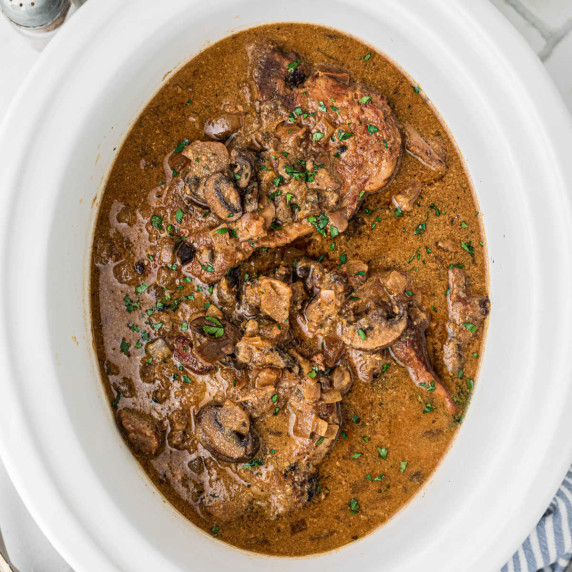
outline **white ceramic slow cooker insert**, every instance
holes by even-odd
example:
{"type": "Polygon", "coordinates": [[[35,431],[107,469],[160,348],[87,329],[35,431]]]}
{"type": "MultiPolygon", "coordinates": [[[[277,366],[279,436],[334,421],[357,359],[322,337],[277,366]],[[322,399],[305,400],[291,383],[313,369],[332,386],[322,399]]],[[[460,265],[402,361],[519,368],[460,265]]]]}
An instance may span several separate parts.
{"type": "Polygon", "coordinates": [[[14,102],[0,133],[0,159],[3,174],[0,215],[3,273],[0,282],[0,383],[3,413],[0,419],[0,453],[22,498],[50,540],[76,571],[110,571],[251,570],[254,565],[273,570],[390,570],[497,571],[542,515],[572,459],[572,370],[568,356],[571,346],[570,191],[572,187],[572,122],[537,58],[485,0],[464,1],[416,0],[292,0],[288,3],[264,0],[170,0],[167,4],[149,0],[93,0],[85,5],[49,46],[14,102]],[[116,153],[134,120],[161,85],[164,77],[210,44],[238,29],[278,21],[310,22],[331,26],[365,41],[387,55],[418,83],[447,123],[467,163],[482,211],[489,253],[492,310],[482,370],[469,411],[450,452],[421,493],[383,528],[334,552],[294,561],[249,554],[219,542],[190,524],[160,496],[131,455],[117,430],[99,378],[90,331],[88,280],[92,234],[101,193],[116,153]]]}

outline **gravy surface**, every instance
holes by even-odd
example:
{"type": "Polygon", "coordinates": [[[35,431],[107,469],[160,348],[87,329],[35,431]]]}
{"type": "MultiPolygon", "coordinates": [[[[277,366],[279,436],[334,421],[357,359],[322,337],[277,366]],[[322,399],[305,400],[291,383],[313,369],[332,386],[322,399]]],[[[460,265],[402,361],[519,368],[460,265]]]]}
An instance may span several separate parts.
{"type": "MultiPolygon", "coordinates": [[[[451,138],[419,88],[383,56],[357,40],[334,30],[303,24],[282,24],[259,27],[232,35],[205,49],[169,78],[136,121],[118,153],[104,193],[95,232],[91,285],[93,328],[102,378],[121,431],[147,474],[166,497],[186,518],[221,540],[254,552],[290,556],[324,552],[358,539],[382,525],[419,491],[448,449],[473,390],[483,343],[485,323],[460,322],[455,326],[469,331],[462,344],[462,369],[456,369],[443,353],[453,327],[448,300],[456,270],[465,273],[471,291],[486,296],[488,290],[484,243],[479,211],[463,163],[451,138]],[[260,105],[249,82],[249,47],[263,40],[299,57],[309,71],[327,65],[349,71],[352,81],[384,95],[401,128],[409,124],[428,141],[438,142],[447,170],[438,174],[410,152],[403,151],[391,180],[378,192],[367,192],[344,233],[308,233],[288,245],[258,248],[239,264],[239,285],[255,275],[268,276],[285,261],[295,266],[302,257],[321,263],[330,273],[343,272],[347,261],[363,261],[369,277],[392,269],[408,277],[407,303],[416,304],[431,316],[425,333],[428,360],[452,400],[450,409],[436,392],[413,382],[406,367],[398,365],[387,348],[376,352],[380,359],[370,381],[356,371],[355,362],[345,362],[353,378],[351,390],[342,396],[339,430],[320,462],[312,489],[300,504],[286,509],[283,500],[267,499],[264,470],[290,446],[288,398],[278,390],[272,396],[277,411],[259,419],[248,409],[262,444],[250,461],[223,462],[197,441],[197,411],[211,403],[242,399],[250,370],[234,369],[225,362],[205,374],[195,374],[173,356],[173,341],[188,315],[221,305],[220,287],[183,272],[176,254],[182,232],[167,232],[168,209],[154,198],[166,190],[164,160],[181,142],[205,141],[204,123],[227,110],[251,113],[260,105]],[[391,199],[414,180],[421,181],[421,192],[408,211],[396,208],[391,199]],[[137,419],[152,420],[154,443],[143,436],[134,447],[137,419]],[[258,491],[241,505],[242,489],[258,491]],[[121,411],[136,411],[134,419],[121,415],[121,411]]],[[[312,445],[319,448],[320,434],[312,433],[312,445]]],[[[331,409],[321,416],[332,426],[331,409]]],[[[212,308],[209,316],[222,320],[212,308]]]]}

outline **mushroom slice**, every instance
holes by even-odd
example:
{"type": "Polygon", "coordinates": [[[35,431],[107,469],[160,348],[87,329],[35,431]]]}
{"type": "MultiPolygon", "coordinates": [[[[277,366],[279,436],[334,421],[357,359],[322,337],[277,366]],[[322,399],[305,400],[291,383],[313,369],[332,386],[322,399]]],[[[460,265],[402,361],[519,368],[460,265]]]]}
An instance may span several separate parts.
{"type": "Polygon", "coordinates": [[[216,173],[207,179],[204,193],[206,202],[211,209],[218,217],[226,222],[233,222],[239,219],[243,214],[240,195],[237,189],[234,185],[226,176],[221,173],[216,173]]]}
{"type": "Polygon", "coordinates": [[[197,414],[196,419],[197,437],[199,441],[210,453],[221,461],[233,463],[250,461],[258,451],[260,444],[259,436],[250,425],[248,414],[237,405],[228,401],[223,405],[212,403],[205,405],[197,414]],[[243,428],[240,424],[245,422],[245,416],[249,420],[243,428]],[[238,408],[242,413],[237,413],[238,408]]]}
{"type": "Polygon", "coordinates": [[[233,174],[237,186],[241,189],[245,189],[251,181],[254,161],[252,154],[247,151],[233,149],[231,152],[231,163],[234,165],[233,174]]]}
{"type": "Polygon", "coordinates": [[[206,136],[216,141],[224,141],[242,128],[244,113],[228,113],[223,113],[206,121],[203,129],[206,136]]]}
{"type": "Polygon", "coordinates": [[[398,340],[405,330],[407,323],[407,313],[404,307],[399,306],[396,314],[392,316],[382,307],[376,307],[355,321],[342,318],[340,325],[340,336],[344,343],[356,349],[368,351],[377,351],[388,347],[397,340],[398,340]]]}
{"type": "Polygon", "coordinates": [[[193,341],[187,336],[180,335],[175,338],[174,345],[174,357],[178,362],[186,367],[193,372],[199,374],[206,374],[214,369],[213,363],[206,362],[199,358],[193,350],[193,341]]]}
{"type": "Polygon", "coordinates": [[[447,165],[442,155],[445,155],[422,136],[419,133],[415,128],[408,124],[404,125],[405,143],[405,147],[408,152],[429,168],[443,174],[447,169],[447,165]]]}
{"type": "Polygon", "coordinates": [[[222,322],[217,318],[209,316],[194,319],[189,325],[189,329],[191,336],[179,335],[174,339],[174,358],[195,373],[205,374],[211,371],[217,361],[233,352],[236,343],[240,336],[238,330],[231,324],[227,322],[222,322]]]}

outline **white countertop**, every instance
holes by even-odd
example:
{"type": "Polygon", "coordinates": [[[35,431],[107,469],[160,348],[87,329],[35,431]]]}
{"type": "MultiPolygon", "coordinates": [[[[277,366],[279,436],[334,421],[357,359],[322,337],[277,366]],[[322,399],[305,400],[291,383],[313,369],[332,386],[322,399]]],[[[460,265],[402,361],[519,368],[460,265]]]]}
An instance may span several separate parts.
{"type": "MultiPolygon", "coordinates": [[[[494,5],[506,16],[536,52],[545,65],[564,98],[568,108],[572,113],[572,0],[490,0],[494,5]]],[[[32,519],[17,494],[4,468],[0,462],[0,548],[3,540],[12,563],[21,572],[67,572],[72,570],[50,545],[32,519]]],[[[0,121],[20,85],[41,53],[30,44],[28,40],[13,30],[6,20],[0,16],[0,121]]]]}

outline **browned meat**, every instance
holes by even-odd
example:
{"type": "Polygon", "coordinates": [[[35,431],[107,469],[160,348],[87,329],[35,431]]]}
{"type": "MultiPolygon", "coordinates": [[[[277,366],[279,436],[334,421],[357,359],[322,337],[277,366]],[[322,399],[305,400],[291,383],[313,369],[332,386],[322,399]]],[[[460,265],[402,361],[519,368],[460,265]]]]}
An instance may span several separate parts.
{"type": "Polygon", "coordinates": [[[292,358],[280,350],[274,347],[273,343],[258,337],[254,337],[244,336],[236,346],[236,357],[240,362],[257,366],[271,366],[279,368],[285,368],[294,366],[292,358]]]}
{"type": "Polygon", "coordinates": [[[488,297],[484,296],[472,295],[468,280],[463,270],[459,268],[454,267],[449,269],[449,290],[448,301],[449,320],[447,324],[447,332],[448,336],[443,348],[444,352],[444,362],[449,372],[453,375],[457,375],[463,368],[468,347],[478,328],[482,327],[485,319],[489,312],[490,304],[488,297]]]}
{"type": "Polygon", "coordinates": [[[405,147],[408,152],[432,170],[442,173],[447,170],[446,160],[443,152],[438,149],[436,144],[432,144],[418,133],[415,128],[408,124],[404,125],[405,143],[405,147]]]}
{"type": "Polygon", "coordinates": [[[224,171],[228,166],[230,162],[230,158],[228,150],[222,143],[195,141],[181,151],[182,155],[189,159],[189,170],[188,176],[195,176],[202,177],[224,171]]]}
{"type": "Polygon", "coordinates": [[[392,203],[394,207],[404,212],[411,211],[422,190],[421,184],[418,179],[412,179],[405,188],[402,189],[392,197],[392,203]]]}
{"type": "Polygon", "coordinates": [[[162,436],[156,423],[151,416],[142,412],[132,409],[124,408],[119,411],[117,415],[119,423],[123,430],[131,447],[135,453],[147,456],[152,456],[156,454],[162,442],[162,436]]]}
{"type": "Polygon", "coordinates": [[[258,281],[247,284],[245,291],[245,299],[247,303],[259,309],[265,314],[278,323],[283,324],[287,322],[289,314],[292,295],[292,290],[290,286],[279,280],[262,276],[258,281]]]}
{"type": "Polygon", "coordinates": [[[342,180],[348,196],[346,204],[349,212],[353,214],[353,199],[360,191],[371,192],[379,190],[389,182],[396,168],[401,150],[401,137],[395,117],[385,98],[381,95],[363,86],[349,86],[339,81],[339,77],[327,70],[317,70],[299,90],[297,102],[304,109],[316,114],[318,121],[327,121],[333,128],[336,141],[332,144],[329,138],[319,139],[336,153],[342,142],[346,150],[339,154],[336,171],[342,180]],[[369,101],[363,105],[360,101],[370,97],[369,101]]]}
{"type": "Polygon", "coordinates": [[[443,400],[449,413],[456,413],[458,409],[450,394],[434,371],[431,365],[427,354],[424,328],[415,325],[411,319],[409,319],[407,328],[399,340],[394,343],[390,348],[390,352],[395,361],[400,365],[406,368],[412,381],[418,386],[433,394],[443,400]]]}
{"type": "Polygon", "coordinates": [[[271,44],[261,43],[250,46],[248,50],[249,60],[249,69],[258,100],[267,101],[276,98],[283,100],[292,95],[293,89],[304,81],[305,77],[302,63],[295,53],[286,54],[271,44]]]}

